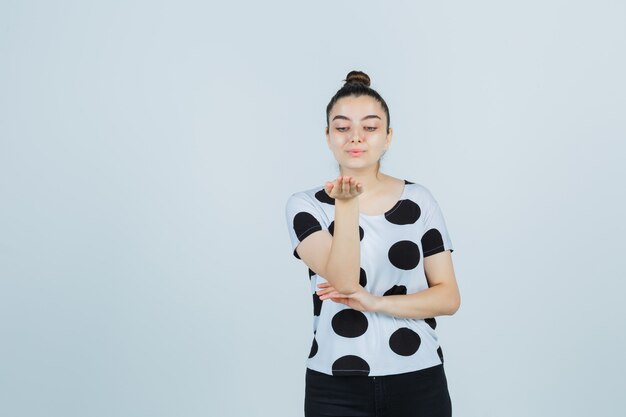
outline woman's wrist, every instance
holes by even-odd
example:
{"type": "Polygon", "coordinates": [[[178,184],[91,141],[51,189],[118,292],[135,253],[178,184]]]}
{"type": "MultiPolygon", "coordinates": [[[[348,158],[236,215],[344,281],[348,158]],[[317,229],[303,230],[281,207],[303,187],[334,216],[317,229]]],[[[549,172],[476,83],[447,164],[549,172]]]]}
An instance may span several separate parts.
{"type": "Polygon", "coordinates": [[[335,199],[335,206],[338,207],[344,207],[358,210],[358,200],[357,196],[352,198],[346,199],[335,199]]]}
{"type": "Polygon", "coordinates": [[[383,313],[384,313],[386,302],[386,300],[384,296],[377,296],[373,295],[374,299],[373,307],[371,310],[372,312],[383,313]]]}

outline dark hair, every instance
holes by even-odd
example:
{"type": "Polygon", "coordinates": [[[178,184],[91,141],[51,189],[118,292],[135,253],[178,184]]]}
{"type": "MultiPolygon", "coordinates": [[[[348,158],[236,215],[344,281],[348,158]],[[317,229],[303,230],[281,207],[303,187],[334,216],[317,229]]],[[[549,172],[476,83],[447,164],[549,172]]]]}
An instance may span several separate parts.
{"type": "Polygon", "coordinates": [[[348,73],[346,77],[344,86],[336,92],[328,104],[326,110],[327,129],[329,125],[329,118],[331,110],[338,100],[344,97],[351,96],[360,97],[358,96],[366,95],[374,98],[380,103],[387,117],[387,132],[389,132],[390,118],[388,106],[380,94],[370,87],[370,77],[364,72],[353,70],[348,73]]]}

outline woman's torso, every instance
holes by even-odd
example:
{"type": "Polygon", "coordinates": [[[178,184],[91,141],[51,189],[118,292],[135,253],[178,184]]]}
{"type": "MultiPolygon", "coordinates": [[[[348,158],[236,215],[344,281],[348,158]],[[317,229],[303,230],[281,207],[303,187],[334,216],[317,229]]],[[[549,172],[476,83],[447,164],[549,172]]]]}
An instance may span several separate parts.
{"type": "MultiPolygon", "coordinates": [[[[435,329],[437,324],[434,318],[421,319],[403,318],[372,312],[361,312],[329,299],[322,302],[315,292],[319,283],[327,281],[309,269],[310,285],[313,301],[313,339],[307,364],[308,368],[331,375],[366,375],[373,376],[403,373],[431,367],[444,361],[435,329]]],[[[404,181],[402,192],[396,203],[387,211],[378,215],[359,214],[361,261],[360,284],[372,294],[381,296],[410,294],[427,289],[428,285],[423,266],[424,257],[453,247],[436,202],[428,190],[420,184],[404,181]],[[442,240],[423,239],[426,232],[434,227],[442,240]]],[[[297,202],[289,202],[293,207],[287,210],[292,215],[303,210],[312,215],[322,228],[332,233],[334,226],[334,200],[327,196],[322,186],[295,194],[297,202]]]]}

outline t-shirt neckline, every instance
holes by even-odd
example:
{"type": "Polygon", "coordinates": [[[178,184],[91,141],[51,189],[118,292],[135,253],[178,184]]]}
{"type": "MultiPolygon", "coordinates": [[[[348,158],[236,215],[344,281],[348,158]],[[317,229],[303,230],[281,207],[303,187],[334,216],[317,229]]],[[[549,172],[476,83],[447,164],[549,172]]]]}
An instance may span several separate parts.
{"type": "Polygon", "coordinates": [[[407,190],[407,181],[403,179],[404,184],[403,185],[403,189],[401,194],[395,205],[385,212],[380,214],[370,215],[363,213],[359,212],[359,216],[361,217],[368,218],[380,218],[390,214],[398,208],[401,204],[404,199],[405,201],[405,197],[407,190]]]}

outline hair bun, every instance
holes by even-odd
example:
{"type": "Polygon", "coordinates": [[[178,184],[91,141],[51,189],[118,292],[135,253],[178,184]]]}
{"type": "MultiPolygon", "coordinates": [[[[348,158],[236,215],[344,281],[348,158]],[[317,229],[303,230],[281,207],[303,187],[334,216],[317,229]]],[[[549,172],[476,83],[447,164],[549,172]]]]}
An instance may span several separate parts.
{"type": "Polygon", "coordinates": [[[351,71],[347,74],[344,85],[351,84],[359,83],[364,85],[368,87],[370,86],[370,78],[366,73],[359,71],[354,70],[356,71],[351,71]]]}

